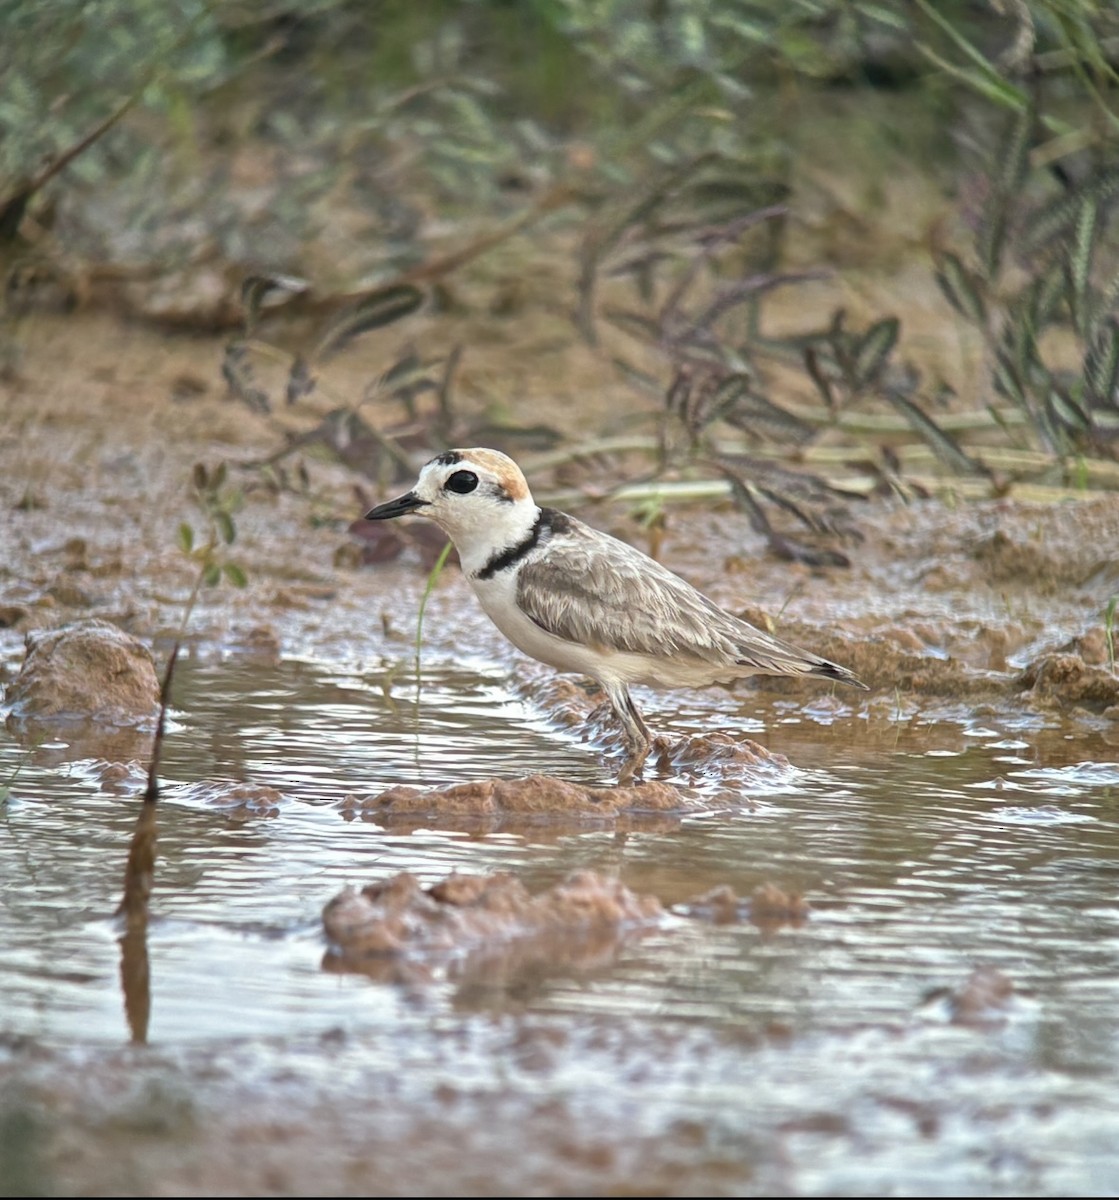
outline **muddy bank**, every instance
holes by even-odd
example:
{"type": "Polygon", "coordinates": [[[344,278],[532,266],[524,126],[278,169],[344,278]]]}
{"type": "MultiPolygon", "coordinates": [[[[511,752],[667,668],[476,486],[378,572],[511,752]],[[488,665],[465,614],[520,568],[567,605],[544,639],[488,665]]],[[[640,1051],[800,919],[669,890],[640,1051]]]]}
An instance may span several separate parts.
{"type": "MultiPolygon", "coordinates": [[[[768,558],[733,512],[673,511],[660,548],[665,561],[734,613],[851,668],[872,687],[866,696],[807,682],[763,677],[739,683],[728,695],[779,694],[815,708],[882,716],[948,702],[1049,713],[1114,729],[1119,721],[1119,678],[1114,671],[1114,636],[1106,620],[1106,598],[1119,592],[1119,496],[1058,505],[990,503],[947,510],[936,500],[908,506],[870,505],[861,519],[866,536],[850,568],[821,571],[768,558]]],[[[165,553],[146,559],[144,544],[103,557],[88,538],[76,558],[72,542],[62,541],[68,590],[58,587],[58,568],[41,539],[77,498],[61,493],[48,523],[38,510],[17,514],[6,535],[9,620],[0,634],[9,721],[32,737],[31,721],[92,717],[107,727],[151,720],[158,687],[151,653],[165,656],[179,595],[167,589],[172,579],[185,581],[182,564],[165,553]],[[74,645],[71,660],[47,650],[74,645]]],[[[428,564],[420,550],[388,563],[354,565],[337,552],[351,543],[344,530],[326,531],[310,553],[298,526],[280,521],[281,498],[258,496],[242,517],[250,586],[213,594],[193,616],[185,653],[272,663],[291,648],[327,655],[379,655],[384,663],[405,660],[428,564]],[[310,578],[291,583],[292,567],[310,578]]],[[[475,651],[508,663],[511,684],[521,696],[614,761],[620,746],[613,716],[588,681],[557,674],[515,653],[485,619],[453,565],[447,567],[429,600],[424,630],[426,653],[446,656],[464,634],[475,651]]],[[[653,793],[611,799],[552,780],[550,798],[481,782],[442,798],[403,791],[354,799],[352,809],[402,818],[435,805],[459,815],[538,810],[666,810],[688,799],[653,793]]],[[[651,777],[706,772],[742,782],[755,770],[780,770],[780,760],[730,727],[701,736],[659,740],[649,761],[651,777]]],[[[95,757],[143,757],[146,734],[108,728],[86,742],[95,757]]],[[[626,535],[619,515],[596,510],[583,515],[626,535]]]]}

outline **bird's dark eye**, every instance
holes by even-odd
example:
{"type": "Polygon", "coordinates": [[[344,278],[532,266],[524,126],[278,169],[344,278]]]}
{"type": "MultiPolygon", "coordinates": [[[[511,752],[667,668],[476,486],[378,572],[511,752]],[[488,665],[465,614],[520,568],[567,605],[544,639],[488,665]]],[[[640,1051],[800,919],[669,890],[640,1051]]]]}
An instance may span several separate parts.
{"type": "Polygon", "coordinates": [[[479,481],[477,475],[470,471],[460,470],[453,473],[447,480],[445,484],[445,489],[460,494],[466,494],[476,489],[479,481]]]}

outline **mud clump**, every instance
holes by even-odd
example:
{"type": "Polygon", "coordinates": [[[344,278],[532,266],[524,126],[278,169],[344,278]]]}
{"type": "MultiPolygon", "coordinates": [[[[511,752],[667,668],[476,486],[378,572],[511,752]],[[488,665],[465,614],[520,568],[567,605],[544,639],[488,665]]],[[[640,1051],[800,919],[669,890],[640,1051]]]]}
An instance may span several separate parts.
{"type": "Polygon", "coordinates": [[[737,739],[722,731],[708,734],[687,735],[676,739],[657,739],[658,766],[664,769],[699,771],[715,765],[721,766],[734,765],[787,767],[789,763],[785,755],[775,754],[759,743],[750,739],[737,739]]]}
{"type": "Polygon", "coordinates": [[[800,926],[809,918],[810,906],[800,893],[787,891],[774,883],[767,882],[757,886],[748,897],[742,898],[728,885],[720,885],[681,905],[679,910],[685,915],[710,921],[715,924],[727,924],[747,920],[766,933],[776,932],[785,925],[800,926]]]}
{"type": "Polygon", "coordinates": [[[515,779],[490,778],[439,788],[425,789],[400,785],[368,797],[346,796],[341,805],[344,811],[387,816],[431,816],[476,817],[516,816],[522,819],[560,814],[564,816],[581,815],[590,818],[613,817],[624,813],[661,812],[680,812],[690,807],[688,799],[677,787],[655,781],[624,787],[599,787],[575,783],[551,776],[537,774],[515,779]]]}
{"type": "MultiPolygon", "coordinates": [[[[361,972],[388,982],[430,982],[441,975],[461,980],[477,976],[490,984],[529,971],[554,973],[608,963],[629,940],[662,927],[668,914],[656,896],[636,894],[615,878],[592,870],[577,870],[556,885],[534,895],[510,872],[479,876],[454,874],[426,889],[409,871],[360,889],[349,887],[328,902],[322,913],[328,948],[323,964],[327,970],[361,972]]],[[[679,915],[720,924],[748,920],[770,935],[787,925],[798,927],[808,918],[809,906],[802,896],[765,882],[744,899],[722,884],[674,909],[679,915]]]]}
{"type": "Polygon", "coordinates": [[[390,978],[434,977],[440,966],[452,966],[465,955],[485,955],[501,948],[516,947],[519,966],[529,959],[547,961],[552,967],[598,961],[636,931],[656,928],[667,914],[656,897],[636,895],[616,879],[590,870],[574,872],[559,884],[534,895],[509,872],[477,877],[454,875],[426,889],[407,871],[359,890],[349,887],[325,905],[322,922],[329,947],[324,964],[328,969],[367,971],[390,978]]]}
{"type": "Polygon", "coordinates": [[[13,628],[28,617],[30,610],[26,605],[5,603],[0,605],[0,628],[13,628]]]}
{"type": "Polygon", "coordinates": [[[235,817],[274,817],[278,815],[285,801],[283,794],[276,789],[267,785],[248,783],[235,783],[223,781],[203,781],[189,786],[179,794],[179,798],[202,803],[235,817]]]}
{"type": "Polygon", "coordinates": [[[151,653],[143,643],[109,622],[93,619],[51,630],[27,633],[27,653],[18,675],[6,688],[5,701],[12,706],[9,720],[81,720],[117,726],[153,725],[158,715],[160,687],[151,653]]]}
{"type": "Polygon", "coordinates": [[[1109,663],[1111,655],[1106,631],[1101,627],[1086,630],[1056,649],[1059,654],[1075,654],[1087,664],[1094,666],[1103,666],[1109,663]]]}
{"type": "Polygon", "coordinates": [[[981,965],[974,968],[966,980],[955,988],[945,987],[934,989],[924,997],[924,1004],[936,1007],[948,1023],[979,1029],[995,1027],[1003,1023],[1011,1013],[1015,998],[1015,988],[1012,980],[996,968],[988,965],[981,965]]]}
{"type": "Polygon", "coordinates": [[[1029,665],[1018,678],[1017,683],[1020,689],[1030,691],[1035,702],[1058,708],[1078,707],[1119,719],[1119,676],[1107,668],[1086,663],[1079,655],[1064,653],[1045,654],[1029,665]]]}
{"type": "Polygon", "coordinates": [[[950,1002],[953,1023],[968,1025],[981,1024],[1004,1015],[1014,993],[1014,983],[995,967],[981,966],[975,969],[962,986],[951,995],[950,1002]]]}

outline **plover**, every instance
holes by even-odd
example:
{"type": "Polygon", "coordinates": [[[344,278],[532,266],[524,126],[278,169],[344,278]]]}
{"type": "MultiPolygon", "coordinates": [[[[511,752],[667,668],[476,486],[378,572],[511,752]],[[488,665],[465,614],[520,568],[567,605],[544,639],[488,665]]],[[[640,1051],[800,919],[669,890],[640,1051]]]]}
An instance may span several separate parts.
{"type": "Polygon", "coordinates": [[[518,650],[560,671],[586,675],[599,682],[621,726],[627,755],[619,775],[619,785],[639,779],[653,740],[628,688],[635,683],[659,688],[703,686],[758,674],[815,677],[867,688],[849,669],[776,638],[723,610],[691,585],[640,550],[555,509],[537,506],[518,464],[501,452],[484,448],[446,450],[425,464],[412,491],[369,510],[365,518],[376,521],[415,513],[434,521],[450,538],[458,552],[462,569],[485,612],[518,650]]]}

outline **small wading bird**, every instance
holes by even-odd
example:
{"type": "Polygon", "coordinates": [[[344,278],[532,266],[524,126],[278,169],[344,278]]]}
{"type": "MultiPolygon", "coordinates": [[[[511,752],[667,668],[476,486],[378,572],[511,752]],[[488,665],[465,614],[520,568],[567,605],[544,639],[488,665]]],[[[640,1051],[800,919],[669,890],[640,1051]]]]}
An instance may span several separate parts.
{"type": "Polygon", "coordinates": [[[426,463],[413,490],[366,513],[367,520],[389,519],[415,513],[433,521],[448,535],[457,550],[463,570],[485,612],[518,650],[561,671],[589,675],[601,685],[622,727],[628,755],[619,775],[619,785],[638,779],[653,740],[628,690],[631,684],[664,687],[702,686],[757,674],[816,677],[866,688],[848,669],[778,639],[733,616],[643,552],[560,511],[536,505],[521,470],[511,458],[490,448],[447,450],[426,463]]]}

